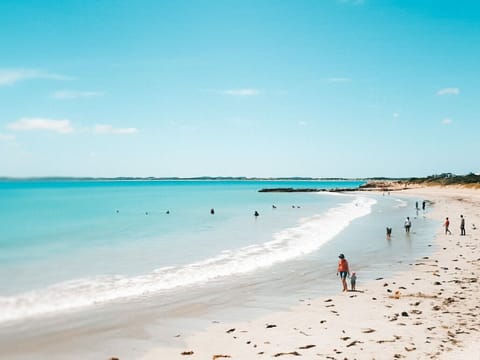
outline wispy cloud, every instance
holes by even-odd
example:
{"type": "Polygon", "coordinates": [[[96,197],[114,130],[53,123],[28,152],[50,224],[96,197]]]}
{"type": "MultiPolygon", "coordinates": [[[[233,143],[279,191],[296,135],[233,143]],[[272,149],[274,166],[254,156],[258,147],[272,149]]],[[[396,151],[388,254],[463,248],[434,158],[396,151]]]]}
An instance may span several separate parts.
{"type": "Polygon", "coordinates": [[[224,90],[223,93],[227,95],[238,96],[256,96],[260,95],[261,91],[257,89],[249,88],[245,88],[243,89],[234,89],[224,90]]]}
{"type": "Polygon", "coordinates": [[[393,118],[397,118],[400,117],[400,113],[399,112],[395,112],[392,114],[393,118]]]}
{"type": "Polygon", "coordinates": [[[41,70],[31,69],[0,69],[0,86],[11,85],[21,81],[35,79],[40,79],[63,80],[72,80],[73,78],[68,76],[46,72],[41,70]]]}
{"type": "Polygon", "coordinates": [[[449,118],[446,118],[444,119],[440,122],[444,125],[449,125],[453,123],[453,120],[449,118]]]}
{"type": "Polygon", "coordinates": [[[105,95],[105,93],[103,92],[91,91],[80,91],[64,90],[60,90],[62,91],[57,91],[52,94],[52,97],[56,99],[65,100],[73,99],[86,98],[100,97],[105,95]]]}
{"type": "Polygon", "coordinates": [[[203,92],[212,93],[223,95],[236,96],[257,96],[261,94],[262,92],[261,90],[253,88],[241,88],[239,89],[223,89],[225,90],[217,89],[204,89],[200,90],[203,92]]]}
{"type": "Polygon", "coordinates": [[[332,77],[327,79],[327,82],[332,83],[347,83],[352,81],[351,78],[343,77],[332,77]]]}
{"type": "Polygon", "coordinates": [[[50,131],[55,132],[60,134],[64,134],[73,133],[74,129],[69,119],[65,119],[59,120],[44,118],[22,118],[8,125],[9,129],[17,131],[50,131]]]}
{"type": "Polygon", "coordinates": [[[127,128],[116,128],[111,125],[101,124],[99,124],[94,126],[93,131],[96,134],[133,134],[138,132],[138,129],[133,127],[127,128]]]}
{"type": "Polygon", "coordinates": [[[449,88],[445,88],[438,90],[437,95],[441,96],[446,95],[459,95],[460,93],[460,89],[455,87],[451,87],[449,88]]]}
{"type": "MultiPolygon", "coordinates": [[[[49,131],[60,134],[80,133],[101,134],[134,134],[140,131],[136,128],[132,127],[124,128],[118,128],[108,124],[98,124],[91,127],[75,128],[69,119],[64,119],[60,120],[44,118],[22,118],[7,125],[8,129],[16,131],[49,131]]],[[[13,135],[1,134],[0,132],[0,140],[14,139],[13,135]]]]}
{"type": "Polygon", "coordinates": [[[13,141],[15,140],[15,136],[10,134],[4,134],[0,133],[0,141],[13,141]]]}

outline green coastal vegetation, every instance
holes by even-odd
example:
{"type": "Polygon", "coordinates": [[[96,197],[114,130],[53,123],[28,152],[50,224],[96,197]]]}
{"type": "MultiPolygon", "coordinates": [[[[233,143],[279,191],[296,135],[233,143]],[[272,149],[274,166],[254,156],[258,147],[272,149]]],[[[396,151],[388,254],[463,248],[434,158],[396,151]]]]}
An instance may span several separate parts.
{"type": "Polygon", "coordinates": [[[462,185],[467,187],[471,187],[480,188],[480,175],[476,174],[472,172],[466,175],[458,175],[450,173],[445,173],[433,175],[421,178],[416,178],[418,177],[408,179],[407,181],[409,184],[430,185],[439,185],[443,186],[452,185],[462,185]]]}

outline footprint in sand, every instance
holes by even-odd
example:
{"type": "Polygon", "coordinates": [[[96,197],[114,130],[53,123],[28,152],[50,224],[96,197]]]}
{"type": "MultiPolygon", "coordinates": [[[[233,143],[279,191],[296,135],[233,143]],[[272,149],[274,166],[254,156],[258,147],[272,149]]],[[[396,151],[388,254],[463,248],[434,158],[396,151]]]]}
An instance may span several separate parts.
{"type": "Polygon", "coordinates": [[[299,347],[299,349],[309,349],[317,346],[315,345],[311,344],[313,345],[307,345],[299,347]]]}

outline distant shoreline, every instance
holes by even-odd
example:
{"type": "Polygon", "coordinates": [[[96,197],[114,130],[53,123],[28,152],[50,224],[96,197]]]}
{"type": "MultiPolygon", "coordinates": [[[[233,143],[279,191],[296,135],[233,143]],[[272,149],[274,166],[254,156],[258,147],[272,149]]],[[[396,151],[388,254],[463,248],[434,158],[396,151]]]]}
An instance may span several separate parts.
{"type": "Polygon", "coordinates": [[[310,188],[267,188],[261,189],[257,192],[274,192],[278,193],[278,192],[282,193],[301,192],[346,192],[363,190],[358,187],[356,188],[334,188],[330,189],[310,188]]]}
{"type": "Polygon", "coordinates": [[[413,188],[419,188],[435,186],[448,187],[452,186],[456,187],[480,189],[480,175],[471,174],[463,176],[458,176],[454,175],[434,177],[436,176],[421,178],[389,178],[383,177],[361,178],[326,177],[322,178],[312,177],[223,177],[204,176],[198,177],[59,177],[55,176],[49,177],[14,177],[0,176],[0,183],[18,182],[18,183],[41,182],[69,182],[73,183],[78,182],[153,182],[162,182],[177,181],[181,182],[198,181],[242,181],[247,182],[262,181],[279,182],[283,181],[310,182],[365,182],[358,187],[350,188],[335,188],[331,189],[315,188],[269,188],[259,189],[259,192],[340,192],[363,191],[381,191],[385,192],[406,190],[413,188]]]}
{"type": "Polygon", "coordinates": [[[386,192],[407,189],[408,182],[396,180],[381,181],[363,180],[365,183],[358,186],[359,187],[335,188],[328,189],[318,188],[268,188],[260,189],[259,192],[281,192],[285,193],[294,192],[345,192],[368,191],[381,191],[386,192]]]}
{"type": "Polygon", "coordinates": [[[249,181],[367,181],[371,179],[357,178],[320,178],[298,177],[210,177],[207,176],[203,177],[111,177],[51,177],[0,177],[0,181],[178,181],[219,180],[221,181],[226,180],[249,181]]]}

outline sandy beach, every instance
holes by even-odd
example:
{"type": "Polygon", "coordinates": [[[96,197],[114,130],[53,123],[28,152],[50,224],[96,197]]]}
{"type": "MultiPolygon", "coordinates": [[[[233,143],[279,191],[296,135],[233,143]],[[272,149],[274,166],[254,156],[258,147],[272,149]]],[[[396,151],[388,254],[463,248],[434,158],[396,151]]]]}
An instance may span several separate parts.
{"type": "MultiPolygon", "coordinates": [[[[430,187],[402,190],[401,195],[427,199],[434,203],[427,215],[441,222],[448,216],[452,235],[445,235],[443,227],[439,227],[432,244],[433,254],[413,261],[407,270],[388,278],[380,274],[376,280],[368,282],[361,281],[361,273],[357,282],[357,291],[341,292],[341,284],[338,280],[339,293],[328,297],[298,299],[298,304],[289,311],[272,313],[250,321],[234,323],[223,323],[213,320],[207,329],[190,335],[180,332],[170,340],[171,346],[154,348],[142,356],[140,360],[167,359],[240,359],[295,358],[300,356],[304,359],[480,359],[480,296],[478,280],[480,269],[479,230],[475,227],[480,225],[480,191],[455,187],[430,187]],[[460,236],[460,214],[466,218],[466,236],[460,236]]],[[[332,267],[336,265],[336,259],[332,259],[332,267]]],[[[355,254],[346,254],[348,259],[355,254]]],[[[331,274],[335,277],[335,267],[331,274]]]]}
{"type": "Polygon", "coordinates": [[[480,360],[480,120],[480,41],[480,0],[441,1],[323,0],[237,1],[213,0],[0,0],[0,100],[0,360],[258,360],[275,359],[384,360],[399,359],[480,360]]]}

